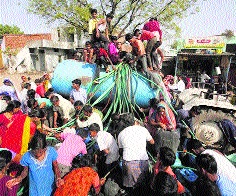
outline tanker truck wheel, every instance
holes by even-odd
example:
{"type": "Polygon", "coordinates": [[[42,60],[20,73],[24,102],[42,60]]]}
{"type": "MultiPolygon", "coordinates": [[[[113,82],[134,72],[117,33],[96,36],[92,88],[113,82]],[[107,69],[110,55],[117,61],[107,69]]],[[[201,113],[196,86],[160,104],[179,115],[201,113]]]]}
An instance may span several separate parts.
{"type": "Polygon", "coordinates": [[[218,122],[224,119],[225,119],[231,120],[234,124],[236,123],[236,119],[235,118],[230,112],[226,110],[222,110],[218,108],[217,109],[213,108],[205,107],[201,107],[201,114],[193,118],[193,125],[195,132],[195,134],[196,138],[206,145],[212,148],[215,148],[221,151],[226,153],[226,152],[231,150],[232,146],[228,143],[221,129],[218,125],[218,122]]]}

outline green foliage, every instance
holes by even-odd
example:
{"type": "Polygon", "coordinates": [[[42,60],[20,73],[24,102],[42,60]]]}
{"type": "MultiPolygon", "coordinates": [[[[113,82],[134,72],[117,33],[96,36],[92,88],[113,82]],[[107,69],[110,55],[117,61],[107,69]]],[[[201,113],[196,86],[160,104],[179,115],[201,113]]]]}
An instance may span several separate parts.
{"type": "Polygon", "coordinates": [[[49,24],[55,22],[59,22],[60,24],[72,26],[76,28],[79,33],[80,31],[88,28],[88,22],[90,18],[90,4],[87,3],[87,1],[67,0],[29,0],[29,6],[28,11],[34,14],[42,16],[49,24]]]}
{"type": "Polygon", "coordinates": [[[152,17],[157,17],[160,22],[163,29],[173,31],[178,34],[180,33],[180,29],[178,27],[177,21],[182,18],[185,17],[187,10],[190,10],[192,14],[198,11],[197,2],[198,0],[129,0],[83,0],[29,0],[30,4],[29,9],[30,12],[35,14],[40,15],[50,23],[57,21],[63,22],[65,24],[69,24],[75,27],[79,30],[78,32],[82,30],[85,31],[88,29],[88,23],[90,16],[89,8],[97,8],[99,12],[105,15],[110,12],[115,16],[112,22],[110,29],[110,33],[118,32],[118,36],[121,36],[125,33],[129,31],[133,31],[133,29],[142,25],[152,17]]]}
{"type": "Polygon", "coordinates": [[[0,38],[2,38],[4,34],[23,34],[24,32],[20,30],[20,28],[16,26],[4,25],[0,24],[0,38]]]}

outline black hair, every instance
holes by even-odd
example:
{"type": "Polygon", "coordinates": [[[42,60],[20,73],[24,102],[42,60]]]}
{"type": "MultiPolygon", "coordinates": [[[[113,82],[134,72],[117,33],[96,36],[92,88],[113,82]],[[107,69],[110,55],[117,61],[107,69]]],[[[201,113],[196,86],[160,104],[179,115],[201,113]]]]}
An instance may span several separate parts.
{"type": "Polygon", "coordinates": [[[12,153],[8,150],[0,150],[0,158],[4,158],[6,163],[7,164],[11,162],[12,158],[12,153]]]}
{"type": "Polygon", "coordinates": [[[4,96],[3,94],[2,100],[9,101],[11,101],[11,96],[5,94],[4,96]]]}
{"type": "Polygon", "coordinates": [[[137,33],[140,33],[140,30],[139,29],[135,29],[133,34],[135,37],[137,33]]]}
{"type": "Polygon", "coordinates": [[[187,151],[191,152],[193,148],[194,150],[197,149],[198,149],[204,146],[202,144],[199,140],[195,139],[189,139],[187,143],[187,151]]]}
{"type": "Polygon", "coordinates": [[[129,33],[125,35],[125,40],[128,41],[132,39],[133,37],[134,36],[130,33],[129,33]]]}
{"type": "Polygon", "coordinates": [[[34,89],[31,89],[27,91],[28,100],[29,99],[35,98],[35,95],[36,93],[34,89]]]}
{"type": "Polygon", "coordinates": [[[13,103],[11,102],[9,102],[5,110],[2,112],[1,113],[9,112],[13,112],[13,110],[15,107],[13,103]]]}
{"type": "Polygon", "coordinates": [[[88,128],[80,128],[78,132],[78,135],[82,137],[83,138],[87,138],[88,136],[88,128]]]}
{"type": "Polygon", "coordinates": [[[81,84],[81,80],[79,79],[74,79],[72,82],[72,83],[77,84],[80,86],[81,84]]]}
{"type": "Polygon", "coordinates": [[[196,163],[200,169],[201,169],[201,168],[205,170],[209,173],[212,174],[216,174],[217,172],[217,164],[214,157],[208,154],[201,154],[196,157],[196,163]]]}
{"type": "Polygon", "coordinates": [[[48,95],[51,95],[54,91],[54,89],[53,88],[49,88],[45,94],[44,95],[46,98],[50,96],[48,95]]]}
{"type": "Polygon", "coordinates": [[[177,181],[174,177],[167,173],[163,171],[161,171],[155,176],[154,181],[153,189],[155,193],[155,195],[168,196],[177,196],[177,189],[178,191],[177,181]]]}
{"type": "Polygon", "coordinates": [[[133,126],[135,122],[134,115],[131,113],[123,113],[125,114],[121,114],[120,117],[120,121],[124,122],[123,123],[124,128],[128,127],[129,126],[133,126]]]}
{"type": "Polygon", "coordinates": [[[168,148],[170,147],[163,146],[165,147],[161,147],[159,152],[160,160],[162,162],[163,166],[170,166],[174,164],[176,159],[176,156],[172,149],[168,148]]]}
{"type": "Polygon", "coordinates": [[[95,49],[97,49],[101,48],[101,44],[99,42],[95,42],[93,45],[94,50],[95,49]]]}
{"type": "Polygon", "coordinates": [[[2,169],[6,167],[6,160],[4,158],[0,158],[0,171],[4,170],[2,169]]]}
{"type": "Polygon", "coordinates": [[[157,112],[158,112],[162,109],[166,109],[165,108],[164,106],[158,106],[157,108],[157,112]]]}
{"type": "Polygon", "coordinates": [[[194,195],[197,196],[221,196],[220,190],[219,189],[215,182],[212,181],[207,178],[208,177],[203,176],[201,177],[199,177],[195,182],[196,188],[195,188],[196,190],[194,195]]]}
{"type": "Polygon", "coordinates": [[[84,105],[83,110],[84,111],[91,113],[92,113],[92,106],[88,105],[84,105]]]}
{"type": "Polygon", "coordinates": [[[42,149],[46,148],[47,145],[46,140],[46,136],[47,135],[43,134],[37,130],[36,131],[34,135],[29,144],[29,149],[34,150],[38,149],[42,149]]]}
{"type": "Polygon", "coordinates": [[[21,106],[21,102],[17,100],[13,100],[12,103],[13,103],[15,108],[20,108],[21,106]]]}
{"type": "Polygon", "coordinates": [[[198,115],[202,112],[201,111],[199,106],[193,106],[190,110],[190,112],[192,112],[196,114],[197,115],[198,115]]]}
{"type": "Polygon", "coordinates": [[[100,126],[96,123],[94,123],[89,126],[89,131],[94,131],[99,132],[100,130],[100,126]]]}
{"type": "Polygon", "coordinates": [[[157,108],[157,103],[158,105],[159,101],[157,98],[153,98],[149,100],[149,103],[150,107],[157,108]]]}
{"type": "Polygon", "coordinates": [[[53,104],[54,103],[58,101],[59,101],[59,100],[58,96],[55,96],[55,95],[51,97],[50,100],[53,104]]]}
{"type": "Polygon", "coordinates": [[[32,86],[31,85],[30,83],[25,83],[23,86],[23,88],[27,89],[32,86]]]}
{"type": "Polygon", "coordinates": [[[74,107],[81,106],[83,106],[84,105],[82,101],[78,100],[74,102],[74,107]]]}
{"type": "Polygon", "coordinates": [[[41,83],[42,81],[42,79],[40,77],[39,79],[35,79],[35,83],[41,83]]]}
{"type": "Polygon", "coordinates": [[[93,44],[89,41],[87,41],[86,40],[85,45],[91,45],[93,44]]]}
{"type": "Polygon", "coordinates": [[[117,36],[110,36],[110,39],[111,41],[118,40],[117,36]]]}
{"type": "Polygon", "coordinates": [[[31,117],[44,118],[45,117],[45,113],[43,109],[37,108],[39,109],[36,109],[32,111],[28,114],[30,118],[31,117]]]}
{"type": "Polygon", "coordinates": [[[106,18],[110,18],[113,19],[114,17],[115,16],[111,13],[107,13],[109,14],[106,14],[106,18]]]}
{"type": "Polygon", "coordinates": [[[72,161],[72,168],[78,168],[87,167],[91,167],[92,165],[92,156],[90,154],[86,154],[82,156],[76,156],[72,161]]]}
{"type": "Polygon", "coordinates": [[[32,98],[28,100],[27,101],[27,105],[29,108],[33,108],[33,107],[37,101],[36,99],[32,98]]]}
{"type": "Polygon", "coordinates": [[[93,14],[93,13],[97,13],[97,9],[91,9],[90,13],[93,14]]]}

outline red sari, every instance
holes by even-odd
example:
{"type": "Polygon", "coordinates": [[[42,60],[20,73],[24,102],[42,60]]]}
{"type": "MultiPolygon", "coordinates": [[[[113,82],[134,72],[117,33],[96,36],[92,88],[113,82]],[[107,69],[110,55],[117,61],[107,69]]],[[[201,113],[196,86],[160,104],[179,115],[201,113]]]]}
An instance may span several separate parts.
{"type": "Polygon", "coordinates": [[[19,114],[13,118],[13,122],[12,123],[5,133],[2,138],[2,142],[1,146],[2,148],[6,148],[18,154],[18,158],[17,159],[23,155],[28,149],[28,144],[31,138],[34,134],[36,129],[36,126],[32,126],[32,123],[29,117],[25,114],[19,114]]]}
{"type": "Polygon", "coordinates": [[[7,118],[4,114],[5,113],[1,114],[0,115],[0,137],[3,137],[5,134],[8,128],[7,127],[10,122],[11,122],[10,119],[7,118]]]}

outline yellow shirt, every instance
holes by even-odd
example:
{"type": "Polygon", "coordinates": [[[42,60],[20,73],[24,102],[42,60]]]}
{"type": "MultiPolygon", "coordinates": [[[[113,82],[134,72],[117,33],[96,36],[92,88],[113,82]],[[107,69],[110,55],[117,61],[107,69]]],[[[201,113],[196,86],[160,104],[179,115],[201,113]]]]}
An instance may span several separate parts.
{"type": "Polygon", "coordinates": [[[100,19],[90,19],[89,22],[89,34],[92,35],[94,30],[96,27],[96,25],[99,20],[100,19]]]}

